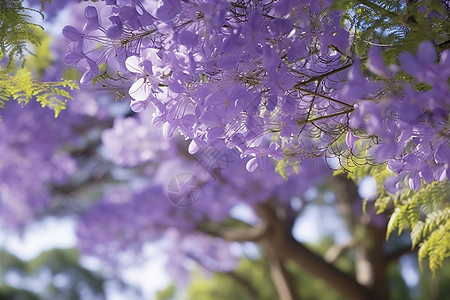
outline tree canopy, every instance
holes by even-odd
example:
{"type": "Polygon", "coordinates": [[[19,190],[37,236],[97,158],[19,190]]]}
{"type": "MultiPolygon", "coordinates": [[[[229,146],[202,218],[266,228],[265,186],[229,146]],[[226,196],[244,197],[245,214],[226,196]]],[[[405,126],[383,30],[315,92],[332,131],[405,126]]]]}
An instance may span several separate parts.
{"type": "Polygon", "coordinates": [[[290,264],[326,281],[343,299],[389,299],[387,275],[390,265],[405,253],[416,252],[431,271],[436,273],[450,254],[450,187],[448,182],[450,153],[449,74],[449,1],[425,0],[421,1],[199,0],[162,0],[156,1],[114,0],[67,3],[63,1],[0,1],[0,105],[3,117],[0,123],[0,223],[10,230],[22,230],[29,222],[50,215],[75,215],[78,219],[77,235],[82,253],[95,256],[120,269],[122,253],[140,254],[146,243],[161,242],[170,259],[166,270],[179,284],[188,282],[191,272],[187,262],[194,262],[209,272],[233,274],[240,257],[233,252],[236,243],[256,242],[265,260],[274,289],[280,299],[299,299],[290,264]],[[318,205],[340,217],[350,238],[343,245],[334,241],[326,252],[317,251],[292,235],[296,222],[318,205]],[[357,188],[371,178],[376,191],[365,198],[357,188]],[[347,251],[353,256],[351,266],[341,267],[337,259],[347,251]],[[47,25],[61,26],[61,36],[50,37],[44,32],[47,25]],[[42,14],[49,23],[39,25],[30,18],[42,14]],[[62,27],[57,14],[69,10],[62,27]],[[39,106],[53,108],[55,117],[39,106]]]}

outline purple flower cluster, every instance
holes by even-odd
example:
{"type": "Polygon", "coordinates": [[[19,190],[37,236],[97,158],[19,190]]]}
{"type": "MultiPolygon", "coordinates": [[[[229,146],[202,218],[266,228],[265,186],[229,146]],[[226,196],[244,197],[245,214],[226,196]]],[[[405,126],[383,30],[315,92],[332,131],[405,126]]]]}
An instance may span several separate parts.
{"type": "MultiPolygon", "coordinates": [[[[214,172],[212,164],[218,161],[205,156],[209,154],[200,151],[195,155],[189,155],[186,151],[186,141],[177,133],[170,139],[166,139],[148,124],[149,118],[145,116],[150,109],[133,117],[116,119],[114,127],[103,132],[103,145],[112,156],[110,158],[121,165],[139,167],[142,175],[140,184],[133,184],[133,177],[127,184],[112,188],[104,197],[82,216],[77,232],[83,253],[96,256],[112,263],[117,263],[117,253],[125,251],[141,252],[146,243],[154,241],[164,241],[171,256],[168,262],[168,270],[179,276],[187,273],[183,266],[185,259],[197,261],[208,270],[224,271],[234,267],[236,260],[231,254],[227,242],[200,234],[197,226],[203,221],[222,222],[230,217],[230,212],[236,205],[243,204],[252,207],[270,200],[288,206],[293,197],[302,195],[312,186],[325,177],[331,175],[331,171],[323,159],[304,160],[300,170],[301,176],[292,176],[285,180],[276,173],[273,166],[264,169],[260,168],[249,174],[245,169],[245,162],[229,149],[219,144],[209,149],[216,150],[213,156],[218,159],[226,157],[226,165],[218,172],[214,172]],[[169,183],[177,174],[194,174],[197,179],[198,197],[196,205],[184,208],[176,207],[169,199],[170,188],[169,183]],[[140,145],[145,140],[152,144],[140,145]],[[138,153],[145,153],[145,157],[139,156],[138,153]]],[[[179,193],[189,193],[189,190],[180,189],[179,193]]]]}
{"type": "Polygon", "coordinates": [[[64,58],[64,62],[69,65],[76,65],[83,73],[80,83],[86,83],[91,81],[100,74],[99,67],[105,62],[108,67],[123,73],[129,73],[125,65],[126,58],[139,53],[144,46],[155,47],[159,44],[154,36],[156,31],[152,18],[147,12],[140,1],[121,1],[125,3],[120,6],[105,6],[103,2],[97,4],[97,7],[91,6],[87,6],[84,11],[84,16],[86,20],[83,27],[79,29],[69,25],[63,28],[62,34],[71,41],[68,52],[64,58]],[[97,8],[103,8],[100,16],[97,8]]]}
{"type": "Polygon", "coordinates": [[[42,212],[50,203],[51,193],[47,185],[51,183],[61,184],[76,171],[76,162],[65,152],[59,151],[65,136],[71,135],[67,120],[55,119],[51,113],[43,110],[38,103],[31,102],[23,108],[9,101],[4,108],[4,115],[0,124],[0,173],[0,216],[1,224],[12,230],[19,230],[38,213],[42,212]]]}
{"type": "MultiPolygon", "coordinates": [[[[113,111],[121,104],[111,105],[110,100],[111,96],[109,91],[94,91],[90,86],[82,86],[80,90],[70,92],[74,99],[68,103],[67,109],[60,114],[59,118],[55,119],[52,114],[42,109],[36,101],[31,101],[22,107],[10,101],[6,103],[0,123],[0,154],[2,158],[0,162],[0,225],[12,230],[20,230],[38,215],[42,215],[60,205],[60,196],[58,188],[70,183],[76,176],[78,180],[87,175],[80,171],[86,163],[83,158],[77,157],[74,153],[88,147],[98,130],[109,125],[110,119],[118,113],[113,111]]],[[[52,58],[55,63],[46,68],[42,75],[41,79],[45,81],[56,81],[61,79],[67,68],[62,62],[62,53],[66,51],[67,44],[61,36],[52,45],[52,58]]],[[[79,6],[77,2],[68,3],[60,1],[52,1],[52,6],[57,6],[61,8],[66,5],[71,11],[71,20],[79,19],[79,6]]],[[[30,63],[29,68],[33,67],[30,63]]]]}
{"type": "Polygon", "coordinates": [[[231,148],[236,148],[249,159],[248,170],[266,166],[269,156],[279,160],[284,157],[283,146],[293,142],[304,145],[303,152],[310,156],[322,155],[328,146],[336,140],[336,129],[353,108],[354,99],[340,100],[341,95],[336,92],[346,78],[351,62],[345,54],[349,44],[349,33],[340,26],[340,14],[335,11],[324,16],[319,13],[331,3],[324,1],[250,1],[171,1],[107,1],[106,5],[88,6],[85,11],[86,22],[81,30],[66,25],[62,34],[71,41],[64,61],[70,65],[75,65],[84,72],[81,82],[86,83],[99,75],[102,64],[113,74],[119,74],[121,82],[128,86],[132,109],[140,113],[150,102],[158,109],[152,121],[162,127],[167,136],[171,136],[177,129],[194,143],[190,149],[198,149],[219,141],[231,148]],[[324,129],[319,132],[316,127],[324,129]],[[323,140],[320,135],[325,133],[323,140]]]}
{"type": "Polygon", "coordinates": [[[350,119],[350,127],[357,131],[362,129],[377,141],[370,150],[376,161],[380,163],[387,161],[390,169],[399,175],[390,179],[387,183],[389,190],[394,191],[402,186],[403,179],[407,178],[409,187],[414,190],[418,190],[421,186],[423,180],[428,183],[434,180],[442,181],[449,179],[450,147],[449,143],[450,131],[449,115],[450,101],[448,79],[450,75],[450,51],[446,50],[441,53],[438,60],[435,48],[431,42],[424,42],[418,48],[416,56],[406,51],[400,58],[400,66],[393,65],[385,66],[379,48],[371,48],[367,65],[370,71],[387,84],[382,86],[390,85],[390,91],[382,94],[373,101],[360,101],[350,119]],[[411,77],[408,81],[396,79],[405,76],[411,77]]]}
{"type": "Polygon", "coordinates": [[[247,162],[246,167],[250,171],[265,167],[271,159],[286,159],[298,162],[311,157],[341,155],[350,149],[355,153],[354,140],[369,136],[373,144],[369,150],[376,162],[389,161],[390,168],[398,174],[397,181],[407,177],[413,190],[419,188],[422,181],[443,180],[448,179],[448,51],[441,52],[439,60],[430,41],[419,46],[417,57],[405,52],[400,59],[400,66],[385,66],[377,46],[369,51],[368,71],[361,69],[361,60],[351,52],[351,37],[348,31],[341,27],[341,12],[327,9],[332,1],[289,0],[269,1],[169,0],[151,1],[119,0],[99,3],[85,8],[85,23],[79,28],[65,26],[62,34],[71,41],[64,62],[76,66],[83,72],[82,84],[104,78],[114,78],[114,84],[128,89],[132,111],[142,112],[151,104],[157,109],[152,118],[153,124],[163,127],[164,136],[171,137],[177,130],[192,141],[188,149],[192,155],[200,149],[221,143],[228,148],[238,149],[247,162]]]}
{"type": "MultiPolygon", "coordinates": [[[[229,243],[222,240],[212,238],[195,230],[195,220],[189,218],[185,211],[175,207],[166,201],[163,186],[147,186],[144,190],[133,194],[127,186],[115,188],[84,215],[78,224],[77,233],[80,248],[85,254],[99,257],[110,265],[115,265],[119,264],[118,253],[131,252],[135,255],[140,255],[146,244],[150,242],[162,242],[163,251],[171,257],[167,262],[167,268],[170,275],[182,282],[189,271],[186,268],[185,260],[200,262],[209,269],[227,271],[235,267],[237,260],[230,252],[229,243]]],[[[192,209],[189,213],[196,213],[192,209]]]]}
{"type": "Polygon", "coordinates": [[[160,130],[151,125],[151,117],[147,116],[152,110],[147,110],[135,118],[127,118],[119,117],[114,120],[113,128],[102,131],[102,141],[107,150],[107,155],[115,164],[133,167],[145,163],[149,163],[159,158],[159,152],[164,151],[171,151],[169,140],[163,138],[160,130]]]}

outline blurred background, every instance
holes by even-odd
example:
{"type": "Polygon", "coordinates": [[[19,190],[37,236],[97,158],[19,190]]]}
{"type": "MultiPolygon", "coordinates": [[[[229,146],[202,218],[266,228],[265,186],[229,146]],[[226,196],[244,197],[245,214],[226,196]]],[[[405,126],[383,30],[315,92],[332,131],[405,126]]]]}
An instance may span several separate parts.
{"type": "MultiPolygon", "coordinates": [[[[356,183],[343,176],[331,176],[337,164],[333,159],[305,162],[298,177],[292,169],[287,181],[274,171],[275,166],[249,173],[235,152],[215,145],[195,155],[189,154],[190,144],[180,135],[164,136],[167,130],[154,126],[150,120],[159,112],[151,108],[137,115],[131,111],[125,87],[115,88],[114,84],[102,88],[82,85],[56,120],[51,112],[32,102],[23,107],[9,101],[3,110],[0,127],[0,299],[16,300],[37,299],[160,299],[280,299],[280,284],[298,299],[349,299],[337,287],[343,282],[388,296],[394,300],[450,300],[450,267],[448,262],[433,276],[426,266],[419,266],[416,251],[412,250],[408,230],[385,241],[387,214],[376,214],[373,203],[378,189],[376,176],[362,176],[356,183]],[[329,272],[331,277],[319,275],[329,272]]],[[[41,46],[32,50],[24,65],[39,80],[80,79],[80,72],[64,65],[63,60],[68,42],[60,33],[65,24],[76,24],[81,28],[86,3],[53,0],[44,10],[45,20],[35,13],[30,13],[45,31],[37,31],[42,40],[41,46]]],[[[30,1],[29,5],[39,10],[39,1],[30,1]]]]}

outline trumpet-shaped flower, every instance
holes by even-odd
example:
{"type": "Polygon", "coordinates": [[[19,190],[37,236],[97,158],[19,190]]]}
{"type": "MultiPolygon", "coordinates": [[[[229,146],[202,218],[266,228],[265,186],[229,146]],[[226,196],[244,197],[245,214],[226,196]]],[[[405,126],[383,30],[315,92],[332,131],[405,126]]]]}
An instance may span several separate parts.
{"type": "Polygon", "coordinates": [[[129,94],[134,100],[143,101],[148,99],[152,92],[162,92],[159,86],[160,80],[157,75],[162,74],[160,66],[161,66],[160,61],[158,61],[157,54],[152,52],[155,49],[147,49],[145,54],[140,57],[136,56],[132,56],[126,59],[126,66],[127,70],[137,75],[137,79],[132,85],[129,90],[129,94]]]}

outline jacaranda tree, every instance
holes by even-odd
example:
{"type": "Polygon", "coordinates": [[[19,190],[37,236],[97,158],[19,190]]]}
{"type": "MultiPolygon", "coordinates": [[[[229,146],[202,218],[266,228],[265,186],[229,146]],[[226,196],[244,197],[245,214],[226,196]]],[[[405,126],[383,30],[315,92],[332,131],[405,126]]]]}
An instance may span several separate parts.
{"type": "MultiPolygon", "coordinates": [[[[411,248],[411,241],[421,260],[426,258],[431,271],[436,271],[450,254],[449,121],[449,30],[447,1],[398,1],[218,0],[162,1],[116,0],[69,4],[56,1],[38,4],[53,11],[67,7],[71,12],[61,36],[52,41],[53,63],[39,72],[29,65],[29,76],[36,75],[36,81],[18,81],[19,90],[12,93],[6,79],[17,77],[23,69],[15,70],[10,66],[23,43],[12,49],[6,39],[0,53],[7,71],[0,79],[0,99],[16,98],[22,84],[72,79],[80,70],[80,90],[70,92],[74,100],[67,103],[67,110],[55,119],[32,102],[22,108],[15,103],[6,103],[0,133],[0,193],[2,222],[10,228],[20,228],[32,219],[51,214],[76,214],[79,218],[78,235],[82,251],[118,266],[118,253],[129,251],[139,252],[149,241],[163,241],[170,258],[168,272],[180,281],[186,280],[185,261],[195,261],[205,269],[216,272],[228,272],[235,267],[237,258],[229,251],[233,242],[256,242],[267,259],[270,274],[280,299],[298,299],[294,282],[285,266],[289,261],[326,282],[346,299],[389,299],[388,266],[411,248]],[[294,223],[314,201],[322,198],[339,212],[353,238],[346,247],[333,247],[323,257],[292,237],[294,223]],[[361,200],[356,184],[368,175],[378,183],[376,197],[361,200]],[[354,269],[343,271],[333,263],[345,248],[353,249],[354,269]],[[395,229],[399,234],[410,228],[410,243],[401,238],[384,241],[395,229]],[[249,207],[253,218],[236,219],[236,207],[249,207]]],[[[61,89],[40,91],[62,103],[73,85],[63,80],[61,89]]],[[[22,17],[24,6],[12,7],[2,1],[2,25],[14,21],[7,12],[16,9],[22,17]]],[[[24,92],[42,103],[38,94],[24,92]]],[[[34,40],[38,34],[23,37],[34,40]]]]}

